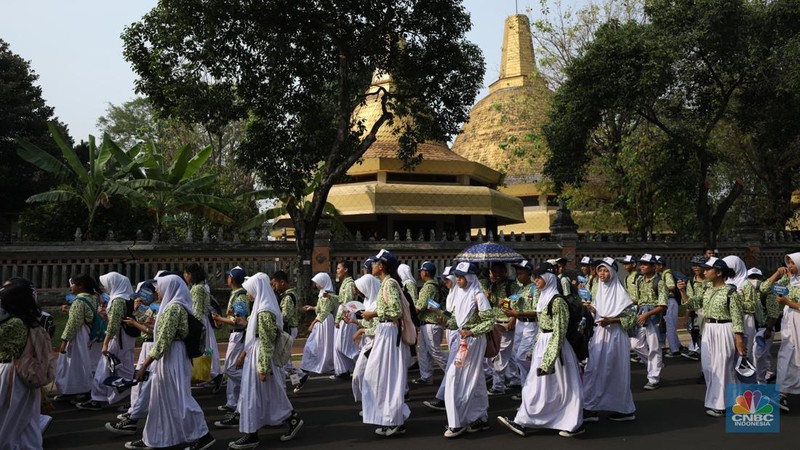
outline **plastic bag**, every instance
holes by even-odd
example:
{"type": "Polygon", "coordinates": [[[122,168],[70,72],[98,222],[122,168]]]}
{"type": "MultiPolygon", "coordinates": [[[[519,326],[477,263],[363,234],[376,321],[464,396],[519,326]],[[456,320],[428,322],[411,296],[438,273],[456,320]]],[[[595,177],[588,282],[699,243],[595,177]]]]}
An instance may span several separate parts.
{"type": "Polygon", "coordinates": [[[206,355],[205,355],[192,359],[192,367],[191,378],[192,382],[205,382],[210,381],[211,377],[211,357],[206,355]]]}

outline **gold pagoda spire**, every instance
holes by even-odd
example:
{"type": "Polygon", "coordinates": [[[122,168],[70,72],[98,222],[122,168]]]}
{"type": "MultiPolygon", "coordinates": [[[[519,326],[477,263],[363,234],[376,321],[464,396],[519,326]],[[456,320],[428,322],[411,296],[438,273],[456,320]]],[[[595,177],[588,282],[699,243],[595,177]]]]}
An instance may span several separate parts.
{"type": "Polygon", "coordinates": [[[522,14],[517,14],[508,17],[505,22],[504,35],[499,79],[489,86],[490,94],[497,90],[512,87],[531,86],[536,74],[536,70],[530,24],[528,17],[522,14]]]}

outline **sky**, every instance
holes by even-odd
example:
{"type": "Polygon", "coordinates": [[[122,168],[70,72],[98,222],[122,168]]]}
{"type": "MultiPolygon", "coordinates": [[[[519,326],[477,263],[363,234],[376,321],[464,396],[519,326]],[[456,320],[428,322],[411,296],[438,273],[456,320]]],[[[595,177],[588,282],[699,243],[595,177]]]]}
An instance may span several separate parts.
{"type": "MultiPolygon", "coordinates": [[[[109,104],[119,105],[135,97],[134,84],[136,76],[122,56],[122,43],[120,35],[124,27],[138,20],[157,4],[157,0],[0,0],[0,38],[9,43],[11,51],[25,59],[38,76],[45,101],[55,109],[55,115],[67,125],[75,141],[86,140],[89,134],[98,135],[96,121],[106,110],[109,104]]],[[[465,0],[464,5],[471,14],[473,27],[467,37],[483,50],[486,66],[484,87],[477,99],[486,95],[486,87],[498,78],[504,19],[518,10],[522,13],[539,4],[538,0],[465,0]]],[[[575,3],[567,0],[563,4],[575,3]]]]}

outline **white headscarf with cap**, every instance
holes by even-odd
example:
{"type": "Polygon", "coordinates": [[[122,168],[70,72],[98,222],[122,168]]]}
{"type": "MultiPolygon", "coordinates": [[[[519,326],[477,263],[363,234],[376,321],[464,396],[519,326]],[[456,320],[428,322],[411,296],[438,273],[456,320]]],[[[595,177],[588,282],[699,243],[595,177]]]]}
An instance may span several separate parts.
{"type": "Polygon", "coordinates": [[[278,301],[271,287],[269,275],[259,272],[245,280],[242,286],[253,299],[252,311],[248,322],[245,340],[245,347],[249,349],[257,340],[256,333],[258,320],[257,316],[260,312],[267,311],[271,312],[275,316],[276,324],[279,331],[283,328],[283,318],[278,301]]]}
{"type": "MultiPolygon", "coordinates": [[[[188,287],[183,279],[175,274],[158,277],[156,286],[161,298],[161,302],[159,310],[161,312],[165,311],[167,307],[174,303],[178,304],[186,310],[188,314],[193,314],[193,307],[191,294],[188,287]]],[[[157,319],[154,328],[154,336],[158,325],[157,319]]],[[[163,317],[160,313],[157,317],[163,317]]]]}
{"type": "Polygon", "coordinates": [[[311,279],[317,286],[321,288],[318,295],[319,299],[323,297],[325,292],[334,292],[334,287],[332,281],[330,277],[327,273],[323,272],[319,272],[311,279]]]}
{"type": "Polygon", "coordinates": [[[617,272],[605,258],[598,266],[606,267],[609,271],[611,276],[609,280],[598,284],[594,305],[596,309],[596,318],[606,317],[611,318],[619,316],[624,310],[630,307],[633,303],[626,289],[619,281],[617,272]]]}
{"type": "Polygon", "coordinates": [[[747,281],[747,270],[746,265],[740,257],[733,255],[732,255],[721,258],[734,273],[734,276],[726,280],[726,284],[731,284],[736,286],[738,290],[742,290],[747,281]]]}
{"type": "Polygon", "coordinates": [[[100,276],[100,282],[108,293],[110,299],[121,298],[128,300],[134,292],[130,280],[123,275],[117,272],[110,272],[100,276]]]}
{"type": "Polygon", "coordinates": [[[381,283],[379,279],[370,274],[365,274],[355,281],[356,288],[363,294],[365,298],[363,303],[365,308],[367,311],[376,309],[377,301],[381,283]]]}
{"type": "Polygon", "coordinates": [[[544,311],[550,302],[558,293],[558,277],[550,272],[545,272],[539,276],[545,281],[545,286],[540,292],[537,304],[536,311],[540,312],[544,311]]]}
{"type": "MultiPolygon", "coordinates": [[[[481,311],[491,310],[491,305],[482,290],[477,275],[466,273],[464,276],[467,282],[467,286],[462,289],[456,282],[453,297],[454,311],[457,325],[460,330],[476,310],[481,311]]],[[[463,262],[458,264],[455,270],[466,272],[469,267],[469,263],[463,262]]]]}
{"type": "Polygon", "coordinates": [[[400,264],[398,267],[398,274],[401,280],[404,284],[409,281],[414,284],[416,284],[416,280],[414,279],[412,271],[410,266],[406,264],[400,264]]]}
{"type": "Polygon", "coordinates": [[[797,253],[787,254],[785,259],[788,263],[789,258],[794,262],[798,269],[798,273],[793,275],[794,274],[789,273],[790,281],[791,286],[800,286],[800,252],[795,252],[797,253]]]}

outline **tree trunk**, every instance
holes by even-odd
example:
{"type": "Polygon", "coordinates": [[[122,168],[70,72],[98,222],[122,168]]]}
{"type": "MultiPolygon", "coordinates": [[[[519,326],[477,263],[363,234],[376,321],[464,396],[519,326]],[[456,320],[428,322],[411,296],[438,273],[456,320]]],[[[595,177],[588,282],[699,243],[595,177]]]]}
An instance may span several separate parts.
{"type": "Polygon", "coordinates": [[[295,229],[295,236],[297,251],[299,275],[297,283],[298,299],[301,306],[309,304],[313,294],[312,283],[312,276],[311,261],[314,245],[314,235],[316,228],[316,224],[312,224],[307,221],[303,221],[303,225],[295,229]]]}

